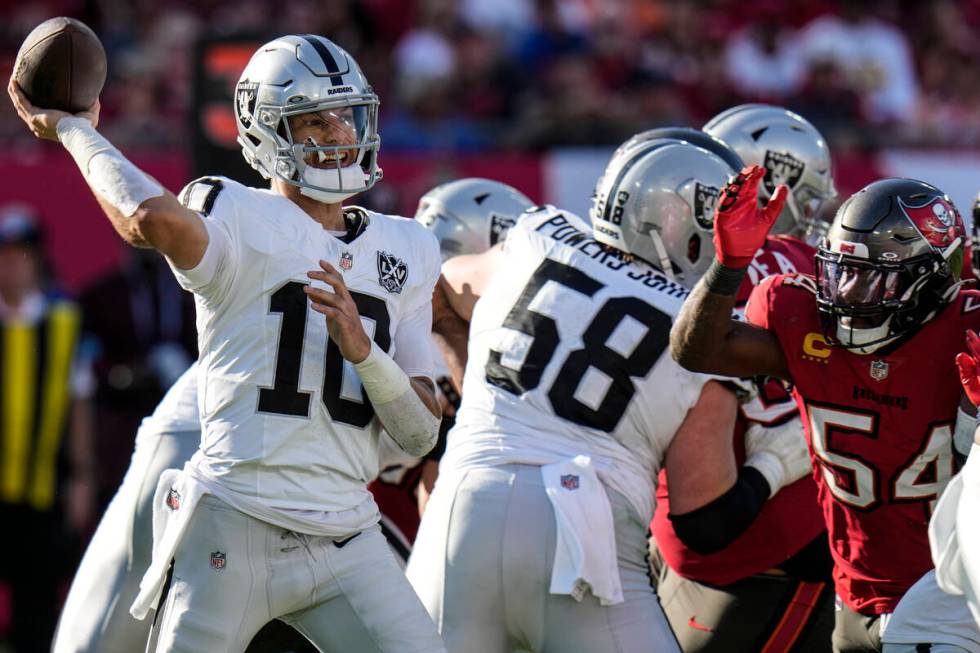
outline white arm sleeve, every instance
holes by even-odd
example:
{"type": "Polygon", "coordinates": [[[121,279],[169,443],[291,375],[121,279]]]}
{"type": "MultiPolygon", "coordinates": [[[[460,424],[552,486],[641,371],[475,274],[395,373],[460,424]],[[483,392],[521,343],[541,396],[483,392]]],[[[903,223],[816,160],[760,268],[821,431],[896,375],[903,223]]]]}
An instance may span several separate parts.
{"type": "Polygon", "coordinates": [[[434,379],[431,343],[432,311],[431,302],[425,302],[401,320],[394,336],[395,352],[393,358],[402,370],[410,377],[426,377],[430,379],[434,379]]]}

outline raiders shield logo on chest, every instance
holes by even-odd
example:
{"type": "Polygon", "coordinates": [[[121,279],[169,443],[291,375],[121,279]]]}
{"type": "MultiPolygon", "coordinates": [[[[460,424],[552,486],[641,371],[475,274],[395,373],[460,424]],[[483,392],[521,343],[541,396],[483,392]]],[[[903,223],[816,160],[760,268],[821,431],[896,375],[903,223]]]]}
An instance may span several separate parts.
{"type": "Polygon", "coordinates": [[[378,282],[388,293],[400,294],[404,286],[407,279],[408,270],[406,265],[403,260],[387,252],[378,251],[377,256],[377,261],[379,277],[378,282]]]}

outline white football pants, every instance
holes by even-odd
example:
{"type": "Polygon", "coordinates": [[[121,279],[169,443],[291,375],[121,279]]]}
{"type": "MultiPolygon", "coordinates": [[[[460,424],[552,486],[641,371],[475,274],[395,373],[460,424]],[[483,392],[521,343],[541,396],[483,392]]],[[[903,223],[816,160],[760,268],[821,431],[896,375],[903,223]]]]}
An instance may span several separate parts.
{"type": "Polygon", "coordinates": [[[322,651],[333,653],[425,653],[446,651],[435,627],[407,581],[378,525],[344,539],[297,534],[255,519],[208,494],[198,503],[175,555],[171,585],[154,627],[148,651],[191,653],[241,653],[264,624],[277,617],[295,628],[322,651]]]}
{"type": "Polygon", "coordinates": [[[613,514],[624,602],[604,608],[590,592],[579,602],[567,595],[549,594],[556,539],[556,521],[538,466],[514,464],[468,470],[455,488],[437,483],[434,494],[427,506],[407,570],[408,578],[439,628],[450,653],[507,653],[514,651],[558,653],[679,653],[679,649],[652,586],[647,563],[647,528],[625,497],[606,487],[613,514]]]}
{"type": "Polygon", "coordinates": [[[882,636],[883,653],[914,653],[928,645],[930,653],[980,653],[980,633],[967,605],[965,597],[945,593],[936,585],[935,570],[926,574],[907,591],[886,623],[882,636]]]}
{"type": "Polygon", "coordinates": [[[200,430],[162,433],[142,427],[138,432],[131,462],[123,481],[103,516],[75,575],[61,615],[53,646],[53,653],[131,653],[144,650],[152,619],[138,621],[129,614],[129,608],[138,593],[139,583],[150,562],[152,547],[152,500],[161,471],[170,468],[182,468],[199,446],[200,430]]]}

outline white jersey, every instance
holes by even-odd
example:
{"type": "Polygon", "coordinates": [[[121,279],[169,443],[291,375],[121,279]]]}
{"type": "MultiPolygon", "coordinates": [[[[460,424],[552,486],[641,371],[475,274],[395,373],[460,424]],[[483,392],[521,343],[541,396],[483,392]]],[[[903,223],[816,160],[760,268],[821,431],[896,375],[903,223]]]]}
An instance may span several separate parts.
{"type": "Polygon", "coordinates": [[[549,464],[581,454],[590,455],[603,482],[626,495],[643,518],[652,518],[655,479],[668,445],[709,377],[689,373],[674,362],[668,351],[670,326],[688,292],[642,261],[626,263],[619,254],[607,251],[591,238],[591,229],[581,218],[547,206],[524,214],[507,237],[502,264],[473,310],[462,404],[441,465],[448,469],[514,463],[549,464]]]}
{"type": "Polygon", "coordinates": [[[200,413],[198,407],[198,385],[197,381],[198,365],[196,360],[174,383],[169,389],[152,414],[144,418],[137,433],[137,438],[142,433],[176,433],[200,430],[200,413]]]}
{"type": "Polygon", "coordinates": [[[431,294],[441,266],[436,238],[415,221],[348,207],[348,217],[365,225],[349,243],[329,233],[290,200],[271,191],[246,187],[225,178],[207,178],[191,183],[180,196],[185,205],[202,214],[211,240],[202,261],[192,270],[174,270],[180,284],[196,294],[200,357],[199,401],[203,428],[201,448],[191,461],[190,469],[214,494],[251,516],[294,530],[321,535],[337,535],[364,528],[378,520],[377,508],[365,485],[377,475],[380,424],[354,370],[328,335],[324,316],[312,310],[303,289],[322,258],[342,273],[369,336],[411,376],[432,376],[428,340],[431,329],[431,294]]]}

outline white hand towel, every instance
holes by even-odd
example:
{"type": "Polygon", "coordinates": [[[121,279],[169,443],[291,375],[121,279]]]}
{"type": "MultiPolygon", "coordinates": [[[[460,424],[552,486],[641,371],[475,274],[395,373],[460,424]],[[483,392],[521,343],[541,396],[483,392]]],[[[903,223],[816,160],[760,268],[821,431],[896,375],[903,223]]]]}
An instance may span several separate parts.
{"type": "Polygon", "coordinates": [[[567,594],[580,601],[588,589],[599,599],[601,605],[612,605],[624,602],[618,566],[613,516],[609,500],[588,456],[581,455],[569,460],[542,466],[541,472],[547,494],[553,506],[557,527],[556,548],[550,588],[551,594],[567,594]]]}
{"type": "Polygon", "coordinates": [[[144,619],[150,610],[158,605],[171,561],[198,502],[207,492],[206,488],[189,474],[177,469],[169,469],[162,472],[153,499],[153,543],[152,560],[140,583],[140,591],[130,609],[130,615],[139,620],[144,619]]]}

